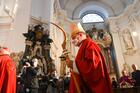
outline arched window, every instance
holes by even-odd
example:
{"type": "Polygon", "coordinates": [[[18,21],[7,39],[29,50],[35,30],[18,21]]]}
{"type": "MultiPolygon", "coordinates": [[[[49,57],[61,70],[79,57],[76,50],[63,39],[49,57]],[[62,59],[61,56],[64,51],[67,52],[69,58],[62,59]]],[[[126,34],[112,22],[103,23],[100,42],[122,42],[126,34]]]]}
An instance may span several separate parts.
{"type": "Polygon", "coordinates": [[[86,14],[86,15],[82,17],[82,23],[87,23],[100,22],[104,22],[104,19],[102,18],[103,17],[98,14],[94,13],[90,14],[86,14]]]}

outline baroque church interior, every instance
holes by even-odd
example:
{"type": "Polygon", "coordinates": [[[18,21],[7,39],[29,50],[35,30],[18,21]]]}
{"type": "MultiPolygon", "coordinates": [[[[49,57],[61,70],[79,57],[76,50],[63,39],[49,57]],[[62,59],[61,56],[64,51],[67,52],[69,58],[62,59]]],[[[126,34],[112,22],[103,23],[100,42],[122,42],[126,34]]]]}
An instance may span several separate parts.
{"type": "MultiPolygon", "coordinates": [[[[78,50],[71,43],[70,35],[71,33],[69,26],[72,22],[76,22],[78,26],[79,23],[85,31],[87,35],[89,35],[100,47],[105,58],[107,67],[109,73],[111,78],[115,78],[117,81],[122,75],[122,71],[126,71],[130,77],[133,70],[131,66],[133,64],[137,65],[138,69],[140,69],[140,65],[139,61],[140,57],[140,30],[139,32],[140,26],[140,0],[0,0],[0,46],[4,46],[8,47],[11,51],[11,56],[16,63],[17,73],[19,74],[23,66],[22,61],[26,61],[34,57],[38,57],[39,65],[42,69],[42,75],[45,75],[49,73],[55,71],[56,76],[63,76],[67,73],[69,73],[69,69],[66,65],[65,60],[63,57],[63,53],[67,48],[68,54],[73,61],[78,50]]],[[[140,89],[139,92],[135,92],[131,91],[125,93],[140,93],[140,89]]],[[[121,93],[120,91],[115,93],[121,93]]]]}

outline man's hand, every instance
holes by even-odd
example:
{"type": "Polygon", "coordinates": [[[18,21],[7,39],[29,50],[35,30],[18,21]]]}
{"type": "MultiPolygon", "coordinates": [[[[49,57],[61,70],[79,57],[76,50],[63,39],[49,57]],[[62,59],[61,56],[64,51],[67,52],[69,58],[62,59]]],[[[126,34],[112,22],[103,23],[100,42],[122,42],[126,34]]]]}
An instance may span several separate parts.
{"type": "Polygon", "coordinates": [[[71,58],[67,57],[66,58],[66,63],[69,68],[73,68],[73,61],[69,59],[71,58]]]}
{"type": "Polygon", "coordinates": [[[29,67],[31,66],[29,62],[25,62],[26,65],[24,66],[29,67]]]}

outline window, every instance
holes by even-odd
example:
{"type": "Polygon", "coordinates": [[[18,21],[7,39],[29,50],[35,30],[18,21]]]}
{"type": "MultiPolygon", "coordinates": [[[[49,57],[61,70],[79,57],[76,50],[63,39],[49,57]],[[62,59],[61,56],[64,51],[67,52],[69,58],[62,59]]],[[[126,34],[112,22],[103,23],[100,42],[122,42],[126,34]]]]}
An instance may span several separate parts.
{"type": "Polygon", "coordinates": [[[103,18],[99,15],[95,13],[93,14],[88,14],[84,16],[83,15],[82,22],[85,23],[98,22],[104,22],[103,18]]]}

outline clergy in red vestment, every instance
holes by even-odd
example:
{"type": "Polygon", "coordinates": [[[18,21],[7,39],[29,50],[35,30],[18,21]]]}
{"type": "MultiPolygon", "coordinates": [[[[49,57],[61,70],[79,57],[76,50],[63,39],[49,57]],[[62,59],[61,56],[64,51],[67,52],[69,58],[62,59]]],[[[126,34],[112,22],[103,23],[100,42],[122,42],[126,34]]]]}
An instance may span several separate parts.
{"type": "Polygon", "coordinates": [[[79,47],[79,49],[76,57],[74,61],[72,62],[68,57],[66,60],[68,68],[69,66],[72,70],[71,71],[71,79],[70,84],[69,93],[112,93],[112,90],[110,78],[108,73],[104,57],[101,52],[101,50],[97,44],[91,39],[87,37],[84,31],[79,28],[78,27],[76,24],[72,24],[71,27],[72,32],[71,34],[72,42],[75,46],[79,47]]]}
{"type": "Polygon", "coordinates": [[[10,55],[9,49],[4,47],[0,47],[0,93],[16,93],[16,69],[15,64],[12,59],[9,55],[10,55]]]}

